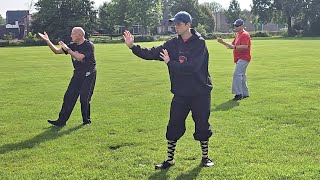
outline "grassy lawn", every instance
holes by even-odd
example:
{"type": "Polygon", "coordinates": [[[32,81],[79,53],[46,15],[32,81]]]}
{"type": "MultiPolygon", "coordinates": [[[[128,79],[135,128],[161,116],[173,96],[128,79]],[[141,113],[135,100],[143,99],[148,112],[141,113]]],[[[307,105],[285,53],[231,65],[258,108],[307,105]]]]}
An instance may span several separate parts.
{"type": "MultiPolygon", "coordinates": [[[[207,45],[210,51],[210,72],[215,86],[212,95],[212,111],[210,121],[214,134],[210,141],[209,155],[217,164],[210,168],[200,168],[201,152],[199,143],[193,140],[194,123],[189,115],[187,122],[187,132],[177,144],[176,157],[176,165],[166,171],[155,171],[154,165],[166,159],[166,146],[165,133],[169,115],[169,107],[172,97],[167,69],[163,62],[151,61],[141,61],[130,52],[124,44],[96,45],[97,73],[96,87],[92,100],[92,126],[81,127],[82,119],[78,102],[66,126],[62,128],[51,127],[46,120],[57,118],[62,102],[63,96],[72,74],[72,66],[70,57],[63,55],[55,55],[46,47],[0,48],[0,105],[0,179],[182,179],[320,179],[320,101],[320,77],[319,40],[295,40],[272,39],[270,40],[253,40],[252,45],[253,60],[248,67],[248,83],[251,97],[237,102],[231,101],[231,84],[234,65],[232,59],[232,52],[213,40],[207,41],[207,45]]],[[[141,43],[145,46],[159,45],[161,42],[141,43]]]]}

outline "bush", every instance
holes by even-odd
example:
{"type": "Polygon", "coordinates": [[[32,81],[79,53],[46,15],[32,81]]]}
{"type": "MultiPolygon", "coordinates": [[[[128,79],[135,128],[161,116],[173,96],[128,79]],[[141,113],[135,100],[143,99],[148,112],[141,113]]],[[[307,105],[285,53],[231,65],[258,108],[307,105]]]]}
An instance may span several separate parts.
{"type": "Polygon", "coordinates": [[[200,33],[202,37],[206,37],[207,36],[207,32],[206,31],[205,26],[199,23],[197,27],[194,29],[199,33],[200,33]]]}
{"type": "Polygon", "coordinates": [[[9,45],[9,41],[0,41],[0,47],[10,46],[9,45]]]}
{"type": "Polygon", "coordinates": [[[256,32],[254,33],[253,33],[249,36],[254,37],[270,37],[270,35],[266,32],[256,32]]]}
{"type": "Polygon", "coordinates": [[[13,39],[13,34],[11,33],[7,33],[9,34],[4,34],[4,35],[3,39],[5,40],[9,40],[8,41],[13,39]]]}
{"type": "Polygon", "coordinates": [[[219,37],[225,39],[235,38],[234,37],[234,33],[208,33],[210,34],[206,34],[208,35],[203,38],[210,40],[208,39],[217,39],[219,37]]]}
{"type": "Polygon", "coordinates": [[[137,42],[151,42],[156,41],[156,38],[154,36],[146,35],[137,35],[135,36],[134,37],[134,41],[137,42]]]}

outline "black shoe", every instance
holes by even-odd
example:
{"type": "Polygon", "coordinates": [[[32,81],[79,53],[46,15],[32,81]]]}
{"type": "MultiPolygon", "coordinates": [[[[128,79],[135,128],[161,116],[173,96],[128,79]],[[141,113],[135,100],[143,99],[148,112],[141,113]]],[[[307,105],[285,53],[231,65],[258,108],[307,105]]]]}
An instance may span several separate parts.
{"type": "Polygon", "coordinates": [[[62,127],[66,125],[66,123],[64,122],[62,122],[58,120],[54,121],[56,120],[48,120],[49,123],[53,125],[58,127],[62,127]]]}
{"type": "Polygon", "coordinates": [[[88,121],[84,121],[82,125],[86,126],[84,125],[90,125],[91,123],[91,121],[89,119],[88,121]]]}
{"type": "Polygon", "coordinates": [[[245,98],[251,97],[249,96],[243,96],[242,98],[244,99],[245,98]]]}
{"type": "Polygon", "coordinates": [[[172,164],[167,161],[164,161],[164,162],[155,166],[155,169],[166,169],[174,165],[174,163],[175,165],[174,160],[172,164]]]}
{"type": "Polygon", "coordinates": [[[204,167],[209,167],[214,166],[213,160],[212,162],[209,158],[202,158],[202,161],[201,162],[204,167]]]}
{"type": "Polygon", "coordinates": [[[239,95],[235,95],[233,99],[235,101],[240,100],[244,97],[240,94],[239,95]]]}

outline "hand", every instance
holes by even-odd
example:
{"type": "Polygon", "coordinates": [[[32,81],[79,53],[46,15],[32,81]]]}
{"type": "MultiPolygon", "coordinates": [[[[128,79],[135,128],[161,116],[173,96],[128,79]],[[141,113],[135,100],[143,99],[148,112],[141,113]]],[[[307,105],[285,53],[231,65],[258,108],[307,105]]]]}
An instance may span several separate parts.
{"type": "Polygon", "coordinates": [[[124,33],[123,37],[126,44],[129,48],[132,48],[133,47],[134,39],[134,38],[130,32],[126,30],[124,33]]]}
{"type": "Polygon", "coordinates": [[[217,38],[217,40],[219,43],[223,43],[224,42],[222,38],[217,38]]]}
{"type": "Polygon", "coordinates": [[[163,52],[160,52],[160,57],[165,61],[163,62],[168,63],[170,60],[170,58],[167,50],[165,49],[163,49],[163,52]]]}
{"type": "Polygon", "coordinates": [[[60,41],[59,40],[59,44],[63,49],[64,51],[68,52],[70,49],[64,42],[60,41]]]}
{"type": "Polygon", "coordinates": [[[49,41],[50,40],[46,32],[43,33],[45,34],[39,33],[37,34],[41,37],[40,38],[46,41],[49,41]]]}

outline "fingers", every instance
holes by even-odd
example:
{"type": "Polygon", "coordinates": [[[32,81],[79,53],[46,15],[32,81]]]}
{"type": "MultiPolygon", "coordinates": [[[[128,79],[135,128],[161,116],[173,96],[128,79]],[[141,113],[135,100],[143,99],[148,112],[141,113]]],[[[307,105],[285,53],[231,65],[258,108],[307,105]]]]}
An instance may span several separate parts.
{"type": "Polygon", "coordinates": [[[168,51],[165,49],[163,49],[163,52],[160,52],[160,57],[163,59],[167,57],[169,57],[168,51]]]}

